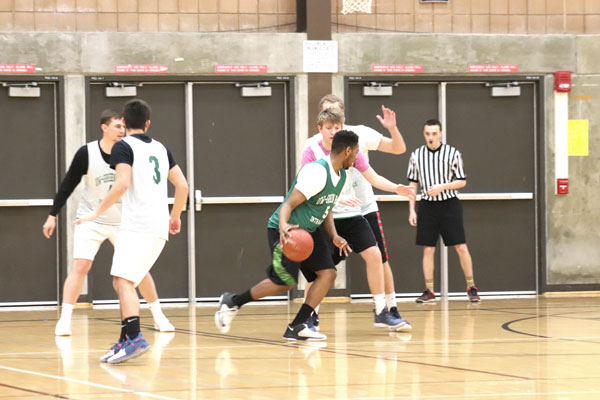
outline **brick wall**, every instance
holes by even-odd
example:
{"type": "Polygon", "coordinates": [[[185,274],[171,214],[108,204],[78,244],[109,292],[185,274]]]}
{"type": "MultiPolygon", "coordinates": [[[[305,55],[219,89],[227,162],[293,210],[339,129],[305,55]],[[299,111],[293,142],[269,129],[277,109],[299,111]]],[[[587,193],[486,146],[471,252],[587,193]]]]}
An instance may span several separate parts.
{"type": "MultiPolygon", "coordinates": [[[[0,31],[93,31],[238,32],[294,32],[296,28],[296,0],[0,0],[0,31]]],[[[422,4],[417,0],[373,0],[372,14],[341,14],[343,0],[331,0],[333,32],[404,32],[558,34],[564,33],[583,34],[600,34],[600,0],[450,0],[449,4],[422,4]]]]}

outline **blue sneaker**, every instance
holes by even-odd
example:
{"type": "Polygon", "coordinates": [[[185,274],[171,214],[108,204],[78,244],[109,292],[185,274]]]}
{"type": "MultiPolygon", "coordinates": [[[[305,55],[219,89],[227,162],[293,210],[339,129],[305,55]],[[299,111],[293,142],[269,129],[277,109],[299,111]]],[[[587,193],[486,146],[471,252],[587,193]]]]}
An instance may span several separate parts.
{"type": "Polygon", "coordinates": [[[398,311],[397,307],[392,307],[389,311],[394,317],[402,321],[404,321],[404,325],[395,329],[395,331],[403,331],[403,332],[412,330],[412,325],[407,321],[401,317],[398,311]]]}
{"type": "Polygon", "coordinates": [[[126,342],[122,346],[114,355],[106,361],[111,364],[120,363],[141,355],[150,348],[150,346],[143,336],[141,331],[135,339],[127,338],[126,342]]]}
{"type": "Polygon", "coordinates": [[[121,348],[126,342],[126,340],[121,339],[120,338],[118,342],[113,344],[110,348],[104,355],[100,357],[100,361],[103,362],[107,362],[109,358],[115,355],[121,348]]]}
{"type": "Polygon", "coordinates": [[[407,323],[401,318],[397,318],[390,313],[386,308],[379,314],[375,314],[374,321],[374,327],[388,328],[390,330],[397,330],[404,326],[407,323]]]}

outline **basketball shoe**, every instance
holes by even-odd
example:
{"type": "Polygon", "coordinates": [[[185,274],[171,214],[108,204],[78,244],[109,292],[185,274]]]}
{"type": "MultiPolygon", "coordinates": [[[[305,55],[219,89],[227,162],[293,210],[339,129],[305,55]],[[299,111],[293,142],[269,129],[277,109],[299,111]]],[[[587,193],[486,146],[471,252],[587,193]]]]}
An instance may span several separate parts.
{"type": "Polygon", "coordinates": [[[283,337],[289,340],[302,340],[317,341],[326,340],[327,336],[316,331],[317,330],[310,329],[307,323],[303,323],[292,326],[293,325],[288,325],[283,337]]]}
{"type": "Polygon", "coordinates": [[[380,314],[375,314],[374,319],[374,327],[387,328],[390,330],[398,330],[402,328],[402,327],[406,325],[406,321],[401,318],[398,318],[392,315],[385,307],[380,314]]]}
{"type": "Polygon", "coordinates": [[[163,315],[158,317],[154,319],[154,328],[159,331],[162,332],[174,332],[175,328],[170,322],[164,314],[163,315]]]}
{"type": "Polygon", "coordinates": [[[404,332],[412,330],[412,325],[406,320],[401,317],[398,311],[397,307],[392,307],[389,311],[392,316],[404,322],[404,324],[394,329],[396,331],[400,331],[404,332]]]}
{"type": "Polygon", "coordinates": [[[110,348],[104,355],[100,357],[100,361],[103,362],[107,362],[109,358],[115,355],[121,348],[124,344],[125,344],[126,340],[119,339],[119,341],[118,342],[113,344],[110,348]]]}
{"type": "Polygon", "coordinates": [[[135,339],[126,338],[127,339],[118,351],[111,357],[107,361],[109,364],[120,363],[139,356],[150,348],[150,344],[146,341],[141,331],[135,339]]]}
{"type": "Polygon", "coordinates": [[[428,289],[425,289],[425,290],[421,296],[416,299],[417,304],[418,303],[425,303],[432,302],[436,301],[435,295],[436,294],[428,289]]]}
{"type": "Polygon", "coordinates": [[[55,330],[55,335],[58,336],[71,336],[72,334],[71,327],[71,323],[70,319],[66,319],[60,318],[56,325],[55,330]]]}
{"type": "Polygon", "coordinates": [[[466,289],[468,297],[471,302],[480,302],[481,300],[480,296],[478,294],[478,290],[476,286],[474,285],[466,289]]]}
{"type": "Polygon", "coordinates": [[[316,311],[312,311],[314,312],[312,313],[307,321],[307,325],[312,329],[314,328],[315,331],[320,331],[319,322],[319,317],[317,312],[316,311]]]}
{"type": "Polygon", "coordinates": [[[221,295],[219,305],[219,310],[215,314],[214,318],[217,329],[222,333],[227,333],[230,329],[231,323],[239,311],[239,307],[233,303],[233,298],[235,295],[234,293],[226,292],[221,295]]]}

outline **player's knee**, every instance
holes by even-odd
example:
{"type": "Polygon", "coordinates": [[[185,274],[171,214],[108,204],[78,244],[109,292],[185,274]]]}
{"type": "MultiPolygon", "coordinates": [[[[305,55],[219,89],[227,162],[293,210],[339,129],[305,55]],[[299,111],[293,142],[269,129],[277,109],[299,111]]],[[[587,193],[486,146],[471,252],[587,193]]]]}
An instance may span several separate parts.
{"type": "Polygon", "coordinates": [[[425,256],[433,256],[435,253],[435,247],[427,246],[425,246],[423,250],[424,257],[425,256]]]}
{"type": "Polygon", "coordinates": [[[72,273],[85,277],[87,275],[91,268],[92,264],[91,260],[87,260],[79,259],[74,262],[72,273]]]}
{"type": "Polygon", "coordinates": [[[367,265],[367,267],[372,267],[379,268],[382,264],[382,259],[380,250],[377,246],[373,246],[360,253],[367,265]]]}
{"type": "Polygon", "coordinates": [[[463,255],[469,254],[468,253],[468,248],[466,244],[458,244],[460,245],[456,245],[455,248],[458,254],[463,255]]]}
{"type": "Polygon", "coordinates": [[[326,281],[333,282],[335,281],[337,275],[337,271],[334,269],[325,269],[327,270],[322,270],[318,272],[317,273],[318,277],[326,281]]]}

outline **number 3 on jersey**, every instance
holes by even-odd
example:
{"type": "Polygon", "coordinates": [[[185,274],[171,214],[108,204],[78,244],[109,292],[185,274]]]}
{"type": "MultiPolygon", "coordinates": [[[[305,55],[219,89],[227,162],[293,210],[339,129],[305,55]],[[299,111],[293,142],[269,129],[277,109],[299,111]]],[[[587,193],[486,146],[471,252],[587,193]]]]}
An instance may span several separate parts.
{"type": "Polygon", "coordinates": [[[155,174],[153,177],[154,182],[157,184],[159,184],[161,180],[161,175],[159,169],[159,163],[158,159],[154,156],[150,156],[149,158],[149,162],[154,163],[154,168],[155,174]]]}

